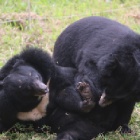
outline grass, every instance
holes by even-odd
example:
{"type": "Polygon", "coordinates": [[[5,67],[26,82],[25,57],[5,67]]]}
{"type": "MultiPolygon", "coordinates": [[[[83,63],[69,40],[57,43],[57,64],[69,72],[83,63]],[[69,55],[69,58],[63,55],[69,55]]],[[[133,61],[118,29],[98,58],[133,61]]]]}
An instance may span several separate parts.
{"type": "MultiPolygon", "coordinates": [[[[55,40],[62,31],[65,28],[71,23],[83,17],[92,15],[101,16],[107,17],[118,21],[128,26],[136,32],[140,33],[140,0],[113,0],[110,2],[105,2],[105,0],[30,0],[30,4],[28,4],[28,0],[0,0],[0,27],[1,25],[0,32],[0,67],[11,57],[15,54],[19,53],[24,47],[29,46],[34,46],[42,48],[52,54],[55,40]]],[[[109,133],[105,136],[98,136],[97,140],[140,140],[140,106],[138,103],[136,106],[130,122],[130,126],[134,131],[134,133],[130,135],[119,135],[118,131],[109,133]]],[[[29,133],[11,133],[7,132],[0,135],[0,140],[44,140],[52,140],[55,136],[48,134],[37,134],[33,132],[29,133]]]]}

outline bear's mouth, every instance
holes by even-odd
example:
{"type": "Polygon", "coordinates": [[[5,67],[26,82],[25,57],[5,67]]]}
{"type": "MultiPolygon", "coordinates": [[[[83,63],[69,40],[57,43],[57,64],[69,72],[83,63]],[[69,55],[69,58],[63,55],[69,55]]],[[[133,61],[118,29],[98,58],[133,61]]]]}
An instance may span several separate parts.
{"type": "Polygon", "coordinates": [[[44,96],[49,92],[48,88],[44,89],[43,89],[35,93],[35,96],[44,96]]]}

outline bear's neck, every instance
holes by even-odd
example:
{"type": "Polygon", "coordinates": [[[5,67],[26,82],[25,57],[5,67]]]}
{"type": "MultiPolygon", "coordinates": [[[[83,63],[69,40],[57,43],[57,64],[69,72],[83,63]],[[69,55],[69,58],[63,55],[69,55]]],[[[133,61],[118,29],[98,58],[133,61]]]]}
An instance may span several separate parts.
{"type": "Polygon", "coordinates": [[[15,97],[13,98],[11,98],[10,101],[12,105],[13,105],[17,112],[21,112],[22,110],[22,112],[29,111],[36,107],[41,101],[41,98],[35,97],[26,98],[22,99],[24,98],[20,99],[15,97]]]}

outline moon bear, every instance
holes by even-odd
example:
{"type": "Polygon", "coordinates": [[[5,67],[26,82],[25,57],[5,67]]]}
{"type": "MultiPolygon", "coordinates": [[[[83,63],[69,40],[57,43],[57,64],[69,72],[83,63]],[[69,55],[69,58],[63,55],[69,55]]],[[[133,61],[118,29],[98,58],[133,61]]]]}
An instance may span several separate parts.
{"type": "Polygon", "coordinates": [[[6,131],[7,130],[19,120],[26,121],[35,121],[40,119],[46,115],[47,114],[46,109],[48,102],[49,102],[48,97],[48,89],[47,85],[46,85],[52,74],[53,68],[53,63],[51,57],[45,52],[40,49],[34,48],[28,48],[30,49],[26,49],[19,54],[14,56],[10,59],[7,62],[1,69],[0,72],[0,132],[6,131]]]}

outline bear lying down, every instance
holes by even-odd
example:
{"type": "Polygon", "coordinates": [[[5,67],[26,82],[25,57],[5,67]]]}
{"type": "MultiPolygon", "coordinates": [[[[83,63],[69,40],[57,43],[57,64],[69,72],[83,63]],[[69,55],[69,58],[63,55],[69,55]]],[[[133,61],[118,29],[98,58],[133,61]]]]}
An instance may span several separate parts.
{"type": "Polygon", "coordinates": [[[26,121],[33,121],[38,120],[45,116],[46,114],[46,107],[48,103],[48,89],[46,85],[48,81],[51,76],[51,73],[53,68],[53,64],[49,55],[41,50],[36,48],[32,48],[25,50],[18,55],[17,55],[12,58],[1,68],[0,73],[0,132],[6,131],[7,130],[19,120],[26,121]]]}

